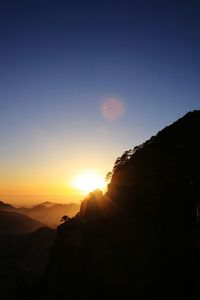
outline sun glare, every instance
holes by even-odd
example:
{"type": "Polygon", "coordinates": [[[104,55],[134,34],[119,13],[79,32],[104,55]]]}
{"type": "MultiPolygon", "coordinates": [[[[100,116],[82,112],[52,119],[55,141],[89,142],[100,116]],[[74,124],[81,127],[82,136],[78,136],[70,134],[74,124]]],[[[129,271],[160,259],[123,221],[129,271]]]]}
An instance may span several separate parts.
{"type": "Polygon", "coordinates": [[[92,191],[96,189],[101,189],[102,191],[105,187],[105,182],[104,177],[93,171],[87,171],[79,174],[72,180],[72,186],[77,189],[81,191],[83,192],[81,193],[87,194],[92,191]]]}

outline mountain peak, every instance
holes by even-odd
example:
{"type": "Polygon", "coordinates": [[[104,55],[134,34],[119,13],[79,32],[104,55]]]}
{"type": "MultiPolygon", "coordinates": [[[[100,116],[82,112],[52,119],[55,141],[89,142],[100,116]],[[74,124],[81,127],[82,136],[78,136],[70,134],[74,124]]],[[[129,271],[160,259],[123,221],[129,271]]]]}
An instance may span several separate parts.
{"type": "Polygon", "coordinates": [[[9,204],[2,201],[0,201],[0,210],[15,210],[17,209],[13,206],[9,204]]]}

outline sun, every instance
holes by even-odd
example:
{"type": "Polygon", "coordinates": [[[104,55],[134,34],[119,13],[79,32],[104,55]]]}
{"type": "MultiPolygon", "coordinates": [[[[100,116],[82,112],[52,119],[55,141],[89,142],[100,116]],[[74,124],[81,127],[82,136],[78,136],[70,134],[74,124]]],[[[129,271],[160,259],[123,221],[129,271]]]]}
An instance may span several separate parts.
{"type": "Polygon", "coordinates": [[[72,182],[72,186],[77,189],[80,190],[83,194],[87,194],[92,191],[96,189],[101,189],[102,191],[105,187],[105,181],[103,176],[94,171],[85,171],[83,172],[82,172],[73,178],[72,182]]]}

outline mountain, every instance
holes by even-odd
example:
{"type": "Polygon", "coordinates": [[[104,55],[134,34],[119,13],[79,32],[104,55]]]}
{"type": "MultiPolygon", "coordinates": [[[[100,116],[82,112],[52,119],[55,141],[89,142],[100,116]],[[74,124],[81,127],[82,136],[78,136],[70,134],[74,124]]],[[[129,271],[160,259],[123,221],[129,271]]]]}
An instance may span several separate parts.
{"type": "MultiPolygon", "coordinates": [[[[105,195],[98,191],[91,192],[82,203],[79,214],[71,219],[66,218],[65,222],[58,227],[56,242],[52,250],[49,264],[44,275],[42,283],[43,293],[52,299],[62,299],[66,293],[78,296],[78,290],[82,297],[118,297],[138,299],[196,299],[198,295],[199,278],[200,236],[200,230],[197,216],[200,196],[200,111],[193,111],[161,131],[145,143],[126,152],[118,158],[110,175],[111,180],[105,195]]],[[[36,286],[35,293],[37,299],[38,286],[36,286]]]]}
{"type": "Polygon", "coordinates": [[[55,205],[58,204],[53,202],[47,201],[43,202],[39,205],[41,205],[46,207],[50,207],[55,205]]]}
{"type": "Polygon", "coordinates": [[[69,215],[67,216],[72,217],[79,211],[80,207],[80,204],[78,203],[61,204],[47,201],[34,206],[30,208],[28,207],[21,207],[17,208],[9,204],[2,201],[0,201],[0,211],[6,211],[19,213],[21,215],[25,215],[35,220],[40,222],[44,225],[49,227],[56,228],[60,223],[60,221],[63,215],[69,215]]]}
{"type": "Polygon", "coordinates": [[[4,210],[0,210],[0,235],[4,234],[13,233],[18,234],[22,234],[27,232],[31,232],[41,227],[45,227],[42,223],[22,214],[16,212],[4,210]]]}
{"type": "Polygon", "coordinates": [[[9,291],[11,291],[18,286],[23,286],[27,284],[40,277],[43,273],[48,263],[49,255],[51,247],[55,240],[56,231],[46,227],[43,227],[33,232],[19,235],[13,234],[1,235],[0,238],[0,295],[1,299],[11,299],[8,297],[9,291]]]}
{"type": "Polygon", "coordinates": [[[14,211],[17,209],[15,207],[9,204],[2,201],[0,201],[0,210],[14,211]]]}
{"type": "Polygon", "coordinates": [[[69,215],[67,216],[72,217],[79,211],[80,207],[80,204],[76,203],[62,204],[58,204],[50,202],[45,202],[30,208],[23,209],[22,213],[34,219],[39,221],[48,226],[54,228],[58,226],[63,215],[69,215]]]}

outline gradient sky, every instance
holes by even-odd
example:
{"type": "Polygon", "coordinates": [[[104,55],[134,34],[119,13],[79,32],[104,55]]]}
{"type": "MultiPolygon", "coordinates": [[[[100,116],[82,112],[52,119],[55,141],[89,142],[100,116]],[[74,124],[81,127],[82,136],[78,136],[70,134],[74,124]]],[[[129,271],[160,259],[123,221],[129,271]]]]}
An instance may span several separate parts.
{"type": "Polygon", "coordinates": [[[200,103],[200,6],[199,1],[133,1],[74,1],[46,1],[40,0],[6,1],[0,3],[0,199],[19,204],[50,200],[61,201],[69,201],[80,200],[80,195],[71,190],[69,182],[74,175],[85,169],[96,170],[104,176],[111,170],[115,159],[125,151],[145,141],[166,125],[174,121],[190,110],[199,109],[200,103]],[[111,99],[111,110],[106,115],[105,108],[111,99]],[[119,104],[118,109],[112,105],[119,104]]]}

